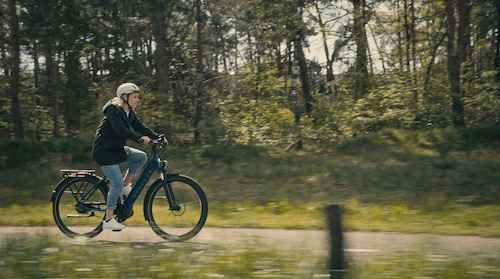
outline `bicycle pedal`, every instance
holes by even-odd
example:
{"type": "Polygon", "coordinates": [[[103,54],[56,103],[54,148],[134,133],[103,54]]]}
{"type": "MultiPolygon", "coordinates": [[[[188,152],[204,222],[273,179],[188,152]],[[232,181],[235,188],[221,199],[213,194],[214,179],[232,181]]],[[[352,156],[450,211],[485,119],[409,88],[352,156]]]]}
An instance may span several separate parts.
{"type": "Polygon", "coordinates": [[[112,230],[112,232],[121,232],[121,230],[112,230]]]}

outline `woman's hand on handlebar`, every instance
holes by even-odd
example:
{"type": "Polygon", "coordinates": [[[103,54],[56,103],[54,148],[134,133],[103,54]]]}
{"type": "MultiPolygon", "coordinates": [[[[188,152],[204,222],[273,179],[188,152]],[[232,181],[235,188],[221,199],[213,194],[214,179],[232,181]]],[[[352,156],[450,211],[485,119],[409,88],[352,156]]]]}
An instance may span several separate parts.
{"type": "Polygon", "coordinates": [[[143,142],[144,144],[157,145],[168,145],[169,143],[167,139],[164,135],[160,135],[157,140],[153,140],[146,136],[140,137],[144,140],[143,142]]]}
{"type": "Polygon", "coordinates": [[[169,143],[167,139],[164,135],[160,135],[159,140],[161,141],[162,139],[163,143],[161,144],[165,145],[168,145],[169,143]]]}
{"type": "Polygon", "coordinates": [[[147,145],[150,143],[151,139],[147,136],[142,136],[141,139],[142,139],[144,144],[147,145]]]}

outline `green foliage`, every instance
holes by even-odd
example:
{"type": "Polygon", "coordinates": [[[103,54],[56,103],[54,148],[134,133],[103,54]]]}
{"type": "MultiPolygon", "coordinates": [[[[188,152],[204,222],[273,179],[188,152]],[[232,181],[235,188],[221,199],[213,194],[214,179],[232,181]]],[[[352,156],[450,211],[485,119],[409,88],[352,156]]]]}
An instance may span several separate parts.
{"type": "MultiPolygon", "coordinates": [[[[352,57],[360,58],[369,53],[353,53],[353,47],[365,34],[354,32],[351,23],[358,18],[350,11],[345,13],[341,3],[329,1],[307,1],[299,3],[289,0],[271,1],[244,0],[236,4],[228,0],[219,0],[216,6],[202,1],[203,19],[202,33],[203,55],[203,118],[199,128],[204,143],[213,144],[230,139],[240,143],[286,146],[301,138],[304,144],[323,145],[342,141],[350,137],[387,128],[410,128],[415,129],[444,128],[452,125],[452,113],[446,59],[446,17],[443,17],[445,5],[439,2],[415,1],[412,11],[421,20],[404,23],[400,17],[411,10],[399,5],[393,9],[377,9],[376,4],[365,11],[376,20],[365,31],[373,36],[377,46],[368,50],[378,61],[366,59],[361,66],[352,57]],[[307,47],[307,37],[319,30],[325,37],[325,46],[332,50],[333,68],[343,69],[326,85],[321,62],[308,60],[308,82],[314,95],[313,111],[306,114],[300,83],[297,103],[300,114],[300,126],[295,127],[289,98],[294,39],[297,34],[303,38],[303,46],[307,47]],[[332,31],[339,36],[331,46],[332,31]],[[297,12],[297,5],[302,5],[303,18],[297,12]],[[359,66],[370,70],[359,74],[359,66]]],[[[19,3],[23,65],[34,65],[21,73],[19,95],[23,128],[27,139],[45,140],[53,137],[54,119],[54,94],[58,88],[61,137],[90,136],[102,116],[99,112],[103,95],[111,98],[117,85],[126,81],[136,82],[144,89],[139,114],[148,125],[163,132],[192,132],[194,128],[198,71],[195,29],[190,28],[194,14],[189,2],[173,1],[159,5],[166,5],[165,22],[167,65],[156,57],[151,36],[159,26],[150,12],[157,6],[153,3],[138,6],[133,1],[120,4],[80,0],[56,2],[31,0],[19,3]],[[168,74],[158,77],[159,69],[168,69],[168,74]],[[57,84],[53,84],[55,70],[59,73],[57,84]]],[[[494,32],[497,28],[498,16],[495,12],[490,15],[491,3],[487,1],[473,6],[470,11],[471,30],[479,30],[470,49],[471,59],[462,65],[462,91],[467,126],[491,125],[499,122],[498,71],[495,65],[494,32]]],[[[11,64],[8,46],[3,46],[8,52],[0,58],[3,65],[0,80],[0,137],[12,136],[9,89],[11,64]]],[[[7,26],[8,18],[4,17],[2,22],[7,26]]]]}
{"type": "Polygon", "coordinates": [[[157,91],[151,88],[143,87],[143,91],[140,96],[140,104],[136,110],[139,117],[147,126],[160,133],[166,133],[161,129],[165,129],[168,126],[172,131],[179,132],[187,132],[186,128],[190,126],[189,124],[192,123],[191,115],[187,114],[175,114],[175,110],[170,107],[172,106],[177,108],[178,104],[173,104],[167,101],[164,95],[157,91]]]}
{"type": "MultiPolygon", "coordinates": [[[[167,146],[162,157],[170,162],[169,171],[185,174],[197,180],[206,192],[212,211],[208,226],[226,226],[292,228],[324,228],[322,206],[327,203],[338,203],[344,206],[346,217],[346,227],[351,230],[363,230],[468,234],[499,236],[499,200],[500,162],[497,126],[479,129],[451,129],[422,131],[386,129],[347,140],[335,149],[319,149],[283,152],[276,148],[237,144],[194,146],[186,148],[167,146]]],[[[25,154],[28,165],[0,172],[6,178],[0,182],[0,225],[34,224],[41,225],[53,224],[50,208],[47,204],[53,189],[61,178],[59,168],[100,169],[91,161],[76,163],[74,150],[86,145],[81,140],[45,142],[31,144],[21,140],[5,146],[12,140],[2,140],[2,150],[23,150],[32,147],[38,154],[37,161],[25,154]]],[[[129,225],[145,225],[139,214],[136,219],[131,219],[129,225]]],[[[88,154],[91,146],[86,146],[81,154],[88,154]]]]}
{"type": "Polygon", "coordinates": [[[410,148],[421,147],[434,149],[442,153],[444,149],[448,149],[447,153],[452,150],[463,150],[470,151],[485,148],[497,148],[500,143],[500,126],[482,126],[463,129],[436,129],[420,131],[414,130],[388,129],[384,129],[375,133],[361,135],[358,137],[347,140],[336,146],[336,150],[343,152],[358,152],[362,150],[370,150],[378,148],[396,148],[401,147],[410,148]]]}
{"type": "Polygon", "coordinates": [[[355,133],[350,124],[352,119],[352,106],[354,103],[353,99],[348,95],[346,96],[340,96],[332,94],[317,94],[313,97],[315,98],[314,108],[310,116],[302,115],[300,123],[300,135],[307,143],[320,144],[324,145],[325,144],[338,142],[350,137],[355,133]]]}
{"type": "Polygon", "coordinates": [[[443,88],[435,88],[436,91],[431,94],[426,93],[424,89],[420,86],[414,85],[409,78],[402,76],[394,76],[386,80],[382,81],[380,85],[374,89],[365,97],[358,99],[351,109],[352,111],[352,120],[351,124],[352,128],[356,133],[361,134],[379,130],[386,128],[433,128],[444,128],[450,125],[449,111],[450,103],[446,94],[442,94],[439,90],[447,91],[443,88]]]}
{"type": "Polygon", "coordinates": [[[500,126],[496,125],[492,126],[481,126],[457,130],[459,131],[463,146],[468,149],[475,149],[486,146],[492,146],[492,147],[500,145],[500,126]]]}
{"type": "Polygon", "coordinates": [[[237,161],[249,160],[249,159],[258,157],[261,152],[266,152],[266,148],[258,146],[251,145],[233,144],[218,144],[211,146],[205,146],[202,148],[201,157],[206,159],[215,160],[222,160],[224,163],[231,164],[237,161]]]}
{"type": "Polygon", "coordinates": [[[487,125],[498,124],[500,121],[500,98],[499,94],[500,90],[500,82],[496,81],[495,80],[496,71],[489,71],[481,73],[478,78],[470,82],[468,85],[470,89],[465,99],[465,107],[468,116],[467,120],[469,125],[487,125]]]}
{"type": "Polygon", "coordinates": [[[246,144],[254,144],[275,145],[284,144],[292,142],[296,137],[294,133],[295,123],[293,114],[290,110],[283,108],[278,98],[271,100],[252,99],[247,97],[238,96],[235,94],[230,94],[223,102],[221,108],[221,114],[222,122],[227,130],[229,138],[237,143],[246,144]]]}
{"type": "Polygon", "coordinates": [[[355,98],[352,91],[345,80],[339,80],[329,84],[329,92],[325,94],[316,93],[313,113],[309,115],[302,115],[301,120],[301,136],[307,143],[322,144],[341,142],[354,136],[361,135],[390,128],[416,129],[445,128],[451,125],[450,110],[450,103],[446,89],[433,81],[426,86],[431,87],[437,91],[429,95],[421,86],[413,85],[409,79],[403,76],[395,75],[389,78],[379,76],[379,85],[373,89],[365,96],[361,98],[355,98]]]}
{"type": "Polygon", "coordinates": [[[23,168],[37,162],[48,153],[69,154],[72,162],[90,162],[91,160],[90,155],[91,143],[81,140],[73,138],[58,140],[41,141],[27,140],[18,140],[1,138],[0,141],[0,149],[2,153],[0,157],[0,170],[4,170],[18,168],[23,168]]]}
{"type": "Polygon", "coordinates": [[[354,106],[353,123],[353,129],[359,133],[369,132],[375,130],[379,130],[383,127],[388,128],[396,127],[409,128],[413,123],[415,118],[410,108],[413,92],[409,90],[410,88],[400,83],[394,83],[386,86],[382,86],[376,89],[365,97],[358,100],[354,106]]]}
{"type": "MultiPolygon", "coordinates": [[[[9,136],[12,134],[11,127],[12,123],[10,120],[10,100],[11,99],[7,98],[6,94],[1,94],[0,97],[0,136],[9,136]]],[[[9,92],[9,79],[5,76],[0,76],[0,92],[9,92]]]]}
{"type": "Polygon", "coordinates": [[[261,96],[263,97],[280,96],[284,91],[285,80],[283,76],[279,75],[279,70],[268,62],[269,63],[255,64],[247,64],[244,68],[239,74],[241,84],[248,87],[247,89],[250,96],[257,98],[261,96]]]}
{"type": "MultiPolygon", "coordinates": [[[[500,178],[500,166],[498,159],[499,138],[500,131],[497,126],[469,129],[451,129],[423,131],[387,129],[345,140],[334,148],[314,149],[284,152],[277,148],[232,143],[208,145],[198,145],[187,148],[169,146],[165,148],[164,157],[171,162],[170,171],[183,173],[195,178],[213,194],[209,198],[230,201],[240,200],[241,194],[236,194],[240,188],[250,192],[251,199],[267,203],[283,199],[293,202],[324,201],[340,201],[356,197],[362,202],[391,203],[396,201],[415,204],[425,203],[426,199],[437,194],[447,202],[464,198],[474,205],[497,204],[499,199],[497,183],[500,178]]],[[[55,177],[44,177],[44,185],[52,189],[60,177],[57,173],[60,168],[72,168],[75,164],[85,168],[96,168],[90,157],[91,143],[83,140],[21,141],[2,139],[0,145],[3,151],[1,158],[1,167],[10,178],[2,183],[2,187],[8,187],[4,195],[8,197],[16,196],[17,185],[28,178],[35,182],[45,174],[56,173],[55,177]]],[[[24,187],[26,196],[30,196],[39,184],[29,182],[33,187],[24,187]]],[[[8,199],[9,205],[15,199],[8,199]]]]}
{"type": "Polygon", "coordinates": [[[499,264],[496,259],[490,256],[466,257],[457,255],[445,254],[431,254],[432,249],[432,243],[419,243],[405,250],[394,253],[383,255],[379,257],[367,259],[363,261],[355,261],[349,262],[349,267],[351,271],[346,278],[434,278],[445,279],[458,278],[469,279],[497,277],[499,270],[499,264]]]}

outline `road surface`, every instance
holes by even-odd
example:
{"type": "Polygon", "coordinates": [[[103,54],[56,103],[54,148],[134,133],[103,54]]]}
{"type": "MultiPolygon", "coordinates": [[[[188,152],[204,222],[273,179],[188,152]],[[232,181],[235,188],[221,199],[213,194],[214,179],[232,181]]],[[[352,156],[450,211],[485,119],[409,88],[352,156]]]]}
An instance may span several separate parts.
{"type": "MultiPolygon", "coordinates": [[[[379,255],[402,251],[419,249],[429,254],[437,255],[444,254],[454,254],[467,256],[480,254],[500,256],[500,238],[490,238],[471,236],[452,236],[379,232],[343,232],[345,255],[354,258],[379,255]]],[[[215,228],[205,227],[198,235],[188,242],[195,245],[231,245],[240,243],[244,244],[259,243],[267,244],[274,248],[293,249],[294,247],[311,249],[317,256],[328,255],[329,247],[328,233],[324,230],[292,230],[270,229],[228,228],[215,228]]],[[[40,227],[28,227],[0,226],[0,239],[13,235],[25,234],[29,235],[48,234],[60,237],[64,241],[85,241],[109,243],[114,242],[157,243],[165,242],[165,240],[156,235],[148,226],[128,227],[121,232],[104,231],[96,237],[86,240],[74,240],[63,235],[56,226],[40,227]]]]}

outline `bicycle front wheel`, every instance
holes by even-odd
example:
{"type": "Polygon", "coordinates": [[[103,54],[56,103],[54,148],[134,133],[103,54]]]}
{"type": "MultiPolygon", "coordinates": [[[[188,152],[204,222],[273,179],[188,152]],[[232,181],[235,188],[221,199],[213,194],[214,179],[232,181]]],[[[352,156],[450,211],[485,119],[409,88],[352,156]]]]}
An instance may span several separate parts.
{"type": "Polygon", "coordinates": [[[91,176],[86,177],[70,178],[55,192],[53,203],[53,214],[55,222],[60,230],[66,235],[70,237],[77,237],[81,236],[90,238],[99,234],[102,230],[102,221],[105,215],[105,211],[106,199],[108,191],[106,186],[99,183],[99,179],[91,176]]]}
{"type": "Polygon", "coordinates": [[[193,237],[201,230],[205,223],[208,213],[208,206],[206,197],[201,187],[193,180],[188,177],[180,175],[176,175],[163,180],[157,180],[151,185],[144,202],[144,214],[154,232],[161,237],[170,241],[184,241],[193,237]]]}

